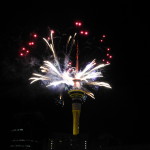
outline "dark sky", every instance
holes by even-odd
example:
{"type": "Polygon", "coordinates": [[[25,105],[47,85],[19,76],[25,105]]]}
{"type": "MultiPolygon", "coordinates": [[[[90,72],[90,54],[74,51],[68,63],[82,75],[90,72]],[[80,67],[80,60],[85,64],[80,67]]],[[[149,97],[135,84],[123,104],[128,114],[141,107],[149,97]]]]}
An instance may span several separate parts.
{"type": "Polygon", "coordinates": [[[149,13],[147,4],[138,2],[134,3],[132,1],[116,2],[100,2],[80,2],[76,1],[64,2],[32,2],[21,2],[17,4],[12,3],[1,5],[5,8],[1,12],[1,35],[0,33],[1,65],[2,70],[1,77],[1,104],[4,109],[2,115],[4,126],[7,124],[8,128],[11,128],[13,115],[20,113],[34,113],[40,123],[37,126],[38,129],[45,129],[45,133],[57,132],[72,133],[72,123],[71,104],[66,94],[66,99],[65,106],[61,107],[53,102],[55,96],[46,89],[37,86],[38,84],[31,86],[27,80],[28,74],[23,69],[21,65],[16,62],[18,47],[21,45],[17,44],[23,39],[23,35],[27,36],[28,33],[40,28],[43,29],[48,26],[52,26],[63,29],[71,25],[74,20],[78,19],[83,20],[87,27],[91,29],[95,33],[105,33],[109,35],[113,56],[112,62],[108,69],[108,79],[112,86],[112,90],[104,89],[99,90],[99,93],[96,93],[96,100],[92,100],[90,99],[83,105],[81,115],[81,133],[87,133],[91,135],[91,137],[96,137],[103,134],[107,134],[111,135],[125,144],[149,144],[149,136],[150,132],[149,113],[149,56],[149,23],[148,25],[149,13]]]}

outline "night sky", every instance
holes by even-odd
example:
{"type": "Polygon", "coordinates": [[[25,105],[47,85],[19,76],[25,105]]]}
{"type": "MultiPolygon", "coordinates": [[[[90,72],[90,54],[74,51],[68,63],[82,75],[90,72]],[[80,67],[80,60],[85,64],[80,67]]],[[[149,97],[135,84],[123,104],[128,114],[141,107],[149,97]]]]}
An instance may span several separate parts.
{"type": "Polygon", "coordinates": [[[72,120],[71,103],[68,95],[65,95],[65,105],[63,108],[55,103],[55,94],[44,87],[41,87],[37,84],[29,85],[28,77],[31,73],[26,67],[22,69],[22,65],[18,60],[18,50],[22,41],[27,38],[28,34],[33,31],[38,29],[43,30],[49,26],[51,26],[62,30],[73,24],[74,20],[83,20],[86,27],[94,33],[106,34],[109,38],[109,44],[113,53],[113,57],[111,65],[107,67],[105,73],[107,77],[108,81],[111,85],[112,89],[101,88],[95,94],[96,100],[88,99],[82,106],[80,125],[80,133],[89,134],[91,138],[96,139],[101,135],[111,135],[118,143],[127,144],[149,144],[150,127],[149,118],[150,113],[149,106],[149,86],[150,82],[149,77],[149,26],[148,22],[149,18],[149,14],[147,4],[138,2],[134,3],[132,1],[116,2],[93,2],[95,1],[87,2],[70,1],[69,3],[61,2],[30,2],[25,2],[27,1],[16,4],[11,3],[2,5],[3,9],[0,14],[1,26],[0,39],[1,61],[1,76],[0,80],[1,92],[1,101],[2,111],[1,115],[3,128],[6,128],[6,132],[15,125],[12,119],[15,114],[34,114],[35,122],[39,122],[33,125],[42,136],[55,132],[66,133],[72,133],[72,120]]]}

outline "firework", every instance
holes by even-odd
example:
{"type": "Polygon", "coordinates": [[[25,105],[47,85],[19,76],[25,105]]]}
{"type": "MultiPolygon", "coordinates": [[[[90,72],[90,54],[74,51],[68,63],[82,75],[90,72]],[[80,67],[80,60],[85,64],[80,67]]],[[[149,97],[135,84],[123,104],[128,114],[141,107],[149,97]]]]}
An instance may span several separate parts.
{"type": "Polygon", "coordinates": [[[54,86],[58,88],[63,86],[63,88],[68,90],[73,89],[80,89],[84,91],[84,93],[94,98],[94,94],[93,93],[86,90],[84,86],[88,85],[99,86],[103,86],[108,88],[112,88],[111,87],[108,83],[98,81],[97,82],[98,78],[104,77],[103,76],[100,69],[110,64],[100,64],[96,65],[96,61],[95,59],[87,65],[86,65],[84,69],[79,71],[77,67],[72,67],[71,65],[67,65],[69,64],[69,56],[67,55],[65,59],[63,68],[62,69],[58,60],[52,44],[49,44],[47,40],[45,39],[44,39],[48,45],[51,51],[53,52],[54,60],[53,62],[47,60],[43,61],[44,64],[40,67],[41,73],[33,73],[33,76],[28,80],[31,80],[31,84],[35,82],[40,80],[41,81],[47,86],[45,87],[50,87],[54,86]]]}

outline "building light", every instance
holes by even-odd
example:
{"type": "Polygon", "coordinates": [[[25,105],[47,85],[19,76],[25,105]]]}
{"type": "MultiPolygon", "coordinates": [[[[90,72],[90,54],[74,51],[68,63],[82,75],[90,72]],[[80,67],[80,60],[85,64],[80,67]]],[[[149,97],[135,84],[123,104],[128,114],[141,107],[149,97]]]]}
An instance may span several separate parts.
{"type": "Polygon", "coordinates": [[[85,139],[85,149],[87,149],[87,141],[85,139]]]}

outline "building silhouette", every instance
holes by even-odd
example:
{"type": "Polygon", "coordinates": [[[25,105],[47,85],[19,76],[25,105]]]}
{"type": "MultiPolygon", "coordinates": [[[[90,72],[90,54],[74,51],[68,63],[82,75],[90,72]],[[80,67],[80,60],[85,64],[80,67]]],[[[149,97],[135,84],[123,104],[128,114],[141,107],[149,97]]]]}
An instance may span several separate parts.
{"type": "Polygon", "coordinates": [[[35,113],[31,112],[33,113],[20,113],[13,115],[11,123],[9,130],[9,149],[12,150],[43,150],[47,148],[44,148],[46,144],[45,143],[45,138],[42,133],[43,133],[43,127],[40,125],[45,123],[43,121],[41,118],[41,116],[39,113],[35,113]]]}

